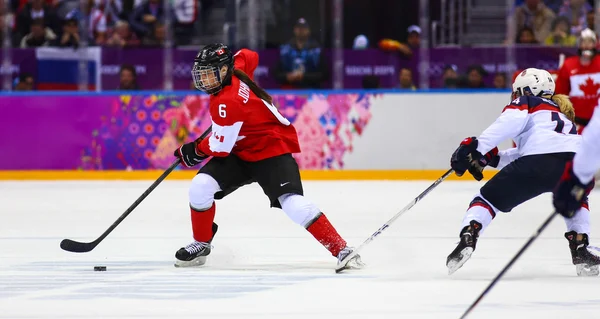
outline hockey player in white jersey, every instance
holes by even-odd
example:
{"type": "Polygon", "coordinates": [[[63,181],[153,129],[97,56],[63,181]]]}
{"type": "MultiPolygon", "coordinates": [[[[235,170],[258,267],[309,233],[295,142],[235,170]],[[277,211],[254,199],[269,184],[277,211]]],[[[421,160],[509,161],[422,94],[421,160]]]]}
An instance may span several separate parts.
{"type": "MultiPolygon", "coordinates": [[[[574,124],[574,108],[566,95],[554,95],[555,83],[550,73],[544,70],[529,68],[518,75],[513,84],[513,101],[505,107],[498,119],[479,136],[466,138],[452,155],[451,166],[457,175],[461,176],[468,170],[477,181],[483,179],[482,170],[487,165],[501,169],[494,177],[487,182],[473,198],[463,219],[459,245],[448,257],[446,263],[450,275],[461,267],[471,256],[475,249],[479,236],[489,225],[499,212],[510,212],[514,207],[543,193],[552,192],[560,179],[566,165],[572,159],[581,141],[574,124]],[[513,139],[518,147],[500,151],[496,146],[507,139],[513,139]]],[[[578,213],[574,218],[566,219],[567,231],[566,235],[578,276],[598,275],[599,258],[585,249],[577,249],[588,245],[588,238],[590,229],[587,197],[584,196],[578,213]]]]}
{"type": "Polygon", "coordinates": [[[560,181],[554,191],[553,198],[553,203],[557,212],[567,218],[572,218],[582,205],[585,205],[585,199],[594,186],[594,175],[600,168],[600,112],[597,106],[589,123],[582,135],[582,143],[572,162],[568,162],[560,181]]]}

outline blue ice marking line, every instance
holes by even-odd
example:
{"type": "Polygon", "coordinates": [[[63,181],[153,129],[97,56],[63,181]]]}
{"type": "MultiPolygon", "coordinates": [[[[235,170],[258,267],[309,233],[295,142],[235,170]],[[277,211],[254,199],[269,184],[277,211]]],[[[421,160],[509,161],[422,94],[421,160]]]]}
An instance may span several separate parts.
{"type": "Polygon", "coordinates": [[[282,274],[272,271],[265,273],[259,269],[254,272],[226,270],[227,274],[220,273],[219,269],[201,268],[194,273],[177,271],[168,261],[112,262],[83,261],[73,262],[45,262],[34,262],[14,267],[18,271],[12,271],[8,274],[0,274],[0,299],[22,296],[26,298],[45,300],[77,300],[103,298],[140,299],[157,300],[174,299],[216,299],[229,298],[320,279],[367,278],[367,276],[349,274],[342,276],[334,274],[282,274]],[[103,273],[93,272],[92,264],[102,264],[107,266],[109,272],[103,273]],[[39,269],[45,269],[43,274],[39,274],[39,269]],[[81,271],[84,267],[90,271],[81,271]],[[141,268],[145,264],[148,268],[141,268]]]}

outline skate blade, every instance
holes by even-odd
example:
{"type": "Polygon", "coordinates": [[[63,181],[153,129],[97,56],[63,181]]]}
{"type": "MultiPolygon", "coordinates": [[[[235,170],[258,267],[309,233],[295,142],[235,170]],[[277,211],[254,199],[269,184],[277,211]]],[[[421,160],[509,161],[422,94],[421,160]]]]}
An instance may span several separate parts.
{"type": "Polygon", "coordinates": [[[339,263],[335,270],[337,272],[335,273],[340,273],[345,270],[354,270],[361,269],[365,267],[365,263],[361,261],[360,255],[356,255],[349,260],[345,263],[339,263]]]}
{"type": "Polygon", "coordinates": [[[204,265],[206,262],[207,256],[200,256],[190,261],[186,261],[176,260],[175,264],[173,265],[177,268],[192,267],[198,267],[204,265]]]}
{"type": "Polygon", "coordinates": [[[589,266],[586,264],[577,264],[576,267],[576,271],[578,276],[585,277],[589,277],[598,276],[600,273],[599,265],[589,266]]]}
{"type": "Polygon", "coordinates": [[[450,275],[451,275],[463,266],[470,258],[473,252],[474,251],[472,247],[467,247],[462,250],[460,254],[460,258],[456,258],[451,260],[447,263],[448,273],[450,275]]]}

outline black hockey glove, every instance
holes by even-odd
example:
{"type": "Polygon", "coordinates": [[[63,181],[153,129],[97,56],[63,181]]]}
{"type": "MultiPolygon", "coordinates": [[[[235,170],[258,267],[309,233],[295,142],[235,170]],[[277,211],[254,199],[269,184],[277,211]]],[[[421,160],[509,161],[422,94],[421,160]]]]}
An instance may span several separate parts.
{"type": "Polygon", "coordinates": [[[174,156],[178,157],[181,161],[184,166],[189,168],[194,166],[200,163],[209,156],[202,153],[197,149],[197,145],[201,140],[196,141],[184,144],[174,151],[174,156]]]}
{"type": "Polygon", "coordinates": [[[479,181],[483,179],[483,175],[482,170],[483,172],[484,167],[488,166],[497,167],[499,163],[500,158],[498,154],[498,148],[496,147],[490,151],[483,156],[482,157],[478,151],[476,151],[470,155],[474,158],[480,157],[478,158],[480,159],[471,161],[471,165],[468,170],[475,179],[479,181]]]}
{"type": "Polygon", "coordinates": [[[573,172],[572,167],[572,161],[569,161],[567,164],[559,182],[555,188],[553,194],[553,202],[556,212],[567,218],[572,218],[583,204],[588,194],[590,193],[594,186],[594,179],[586,185],[582,183],[573,172]]]}
{"type": "MultiPolygon", "coordinates": [[[[480,154],[477,150],[478,142],[476,137],[470,137],[464,139],[451,157],[451,166],[457,176],[461,176],[468,170],[477,181],[483,180],[483,175],[482,173],[483,167],[489,164],[488,159],[480,154]]],[[[493,155],[490,155],[490,159],[495,159],[493,155]]],[[[486,156],[492,152],[492,149],[486,156]]]]}

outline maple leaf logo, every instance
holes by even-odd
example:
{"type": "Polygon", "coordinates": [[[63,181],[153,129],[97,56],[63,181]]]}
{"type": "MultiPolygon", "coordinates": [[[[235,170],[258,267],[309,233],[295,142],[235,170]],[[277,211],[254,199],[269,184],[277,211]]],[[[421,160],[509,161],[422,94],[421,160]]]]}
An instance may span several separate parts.
{"type": "Polygon", "coordinates": [[[584,96],[589,97],[594,97],[598,96],[598,92],[600,89],[600,83],[595,83],[593,79],[590,78],[592,77],[588,77],[583,84],[579,85],[580,90],[584,93],[584,96]]]}

